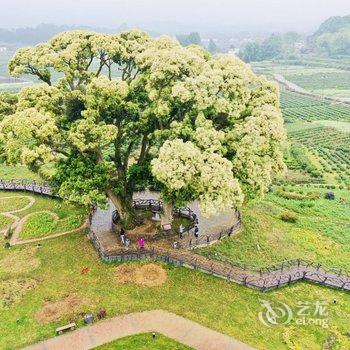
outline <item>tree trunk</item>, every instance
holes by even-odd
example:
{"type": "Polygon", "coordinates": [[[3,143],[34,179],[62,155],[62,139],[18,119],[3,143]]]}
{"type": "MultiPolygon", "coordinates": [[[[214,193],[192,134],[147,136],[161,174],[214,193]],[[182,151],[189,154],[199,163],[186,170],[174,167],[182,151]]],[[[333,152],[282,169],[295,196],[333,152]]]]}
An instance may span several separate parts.
{"type": "Polygon", "coordinates": [[[173,221],[173,203],[171,202],[163,202],[163,212],[161,218],[161,226],[170,224],[171,225],[173,221]]]}
{"type": "Polygon", "coordinates": [[[107,196],[112,202],[114,204],[119,215],[121,220],[121,224],[123,228],[128,229],[135,227],[136,223],[135,221],[136,215],[135,211],[132,206],[132,198],[131,196],[126,198],[124,198],[115,194],[112,189],[108,189],[106,192],[107,196]]]}

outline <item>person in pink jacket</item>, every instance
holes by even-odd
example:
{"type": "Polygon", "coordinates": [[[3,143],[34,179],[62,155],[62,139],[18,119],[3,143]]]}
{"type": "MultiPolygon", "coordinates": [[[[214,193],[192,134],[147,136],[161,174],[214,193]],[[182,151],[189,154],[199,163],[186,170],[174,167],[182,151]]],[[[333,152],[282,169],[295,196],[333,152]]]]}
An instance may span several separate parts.
{"type": "Polygon", "coordinates": [[[138,245],[140,249],[143,249],[145,244],[145,242],[144,238],[140,238],[138,241],[138,245]]]}

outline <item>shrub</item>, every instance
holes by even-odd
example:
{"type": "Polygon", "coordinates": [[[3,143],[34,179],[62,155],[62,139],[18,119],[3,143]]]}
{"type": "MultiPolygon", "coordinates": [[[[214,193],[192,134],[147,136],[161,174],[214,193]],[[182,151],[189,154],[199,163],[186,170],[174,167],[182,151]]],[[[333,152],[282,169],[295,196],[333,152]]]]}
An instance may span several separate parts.
{"type": "Polygon", "coordinates": [[[329,200],[335,200],[335,194],[332,192],[328,192],[325,194],[325,198],[329,200]]]}
{"type": "Polygon", "coordinates": [[[296,214],[292,212],[288,211],[284,212],[281,216],[281,220],[285,222],[294,223],[298,220],[298,218],[296,214]]]}
{"type": "Polygon", "coordinates": [[[320,198],[320,193],[315,191],[313,192],[309,191],[308,193],[303,193],[303,191],[296,192],[281,190],[283,189],[280,189],[276,191],[276,194],[281,197],[286,199],[297,200],[314,200],[320,198]]]}
{"type": "Polygon", "coordinates": [[[315,204],[312,202],[302,202],[298,205],[302,208],[309,208],[314,207],[315,204]]]}

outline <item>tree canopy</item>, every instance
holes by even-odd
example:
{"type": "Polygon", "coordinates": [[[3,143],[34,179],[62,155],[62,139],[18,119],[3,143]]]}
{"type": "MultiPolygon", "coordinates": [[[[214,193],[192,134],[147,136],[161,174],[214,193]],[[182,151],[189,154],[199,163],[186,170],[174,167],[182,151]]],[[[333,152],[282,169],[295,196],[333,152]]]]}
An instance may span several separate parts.
{"type": "Polygon", "coordinates": [[[295,44],[302,36],[295,32],[288,32],[283,34],[274,33],[264,40],[262,42],[258,41],[252,41],[247,43],[242,50],[240,55],[245,62],[260,61],[274,59],[288,59],[296,56],[297,52],[295,48],[295,44]]]}
{"type": "Polygon", "coordinates": [[[125,225],[131,225],[133,220],[132,195],[136,188],[151,186],[160,190],[165,201],[178,206],[186,204],[190,200],[198,199],[203,213],[210,215],[242,204],[243,200],[266,192],[274,175],[284,169],[282,150],[285,134],[279,105],[278,88],[276,84],[254,74],[250,68],[237,58],[224,55],[213,56],[198,46],[183,47],[176,41],[165,36],[153,39],[143,32],[135,30],[113,35],[82,31],[64,32],[37,46],[18,50],[9,63],[9,70],[12,75],[32,74],[44,83],[25,88],[19,94],[15,109],[6,114],[0,124],[0,138],[5,147],[5,155],[8,162],[25,164],[36,170],[49,163],[55,171],[50,180],[59,195],[69,200],[87,205],[105,205],[107,196],[114,203],[125,225]]]}

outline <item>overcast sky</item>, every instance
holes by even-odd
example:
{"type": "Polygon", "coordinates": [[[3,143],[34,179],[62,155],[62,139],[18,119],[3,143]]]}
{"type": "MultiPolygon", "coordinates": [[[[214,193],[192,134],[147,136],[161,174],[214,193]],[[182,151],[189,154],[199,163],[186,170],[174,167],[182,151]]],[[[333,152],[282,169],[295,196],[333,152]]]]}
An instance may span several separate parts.
{"type": "Polygon", "coordinates": [[[14,28],[15,27],[32,26],[43,23],[96,26],[100,27],[117,28],[124,22],[133,27],[138,26],[152,30],[175,31],[180,28],[187,30],[211,31],[215,29],[220,30],[289,30],[310,31],[315,29],[322,21],[330,16],[350,14],[350,0],[6,0],[1,2],[0,13],[0,27],[14,28]]]}

